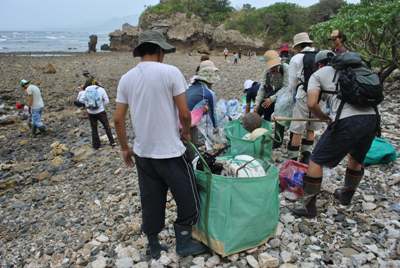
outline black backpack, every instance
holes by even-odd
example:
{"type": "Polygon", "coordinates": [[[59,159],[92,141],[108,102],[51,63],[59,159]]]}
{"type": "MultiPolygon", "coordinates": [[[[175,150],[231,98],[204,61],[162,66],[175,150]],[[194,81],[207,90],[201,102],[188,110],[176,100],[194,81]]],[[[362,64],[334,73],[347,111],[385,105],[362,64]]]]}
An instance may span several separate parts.
{"type": "Polygon", "coordinates": [[[384,100],[383,91],[383,86],[378,75],[371,70],[363,61],[359,54],[354,52],[347,52],[333,57],[331,64],[336,71],[333,81],[337,80],[335,93],[341,101],[337,112],[335,121],[339,120],[344,104],[346,103],[360,107],[373,107],[378,117],[378,135],[380,130],[380,118],[377,106],[384,100]]]}
{"type": "Polygon", "coordinates": [[[303,86],[303,90],[307,92],[308,83],[311,76],[317,69],[317,65],[315,63],[315,57],[318,52],[317,50],[313,51],[304,51],[300,53],[304,54],[303,61],[303,71],[304,81],[298,84],[296,90],[301,86],[303,86]]]}

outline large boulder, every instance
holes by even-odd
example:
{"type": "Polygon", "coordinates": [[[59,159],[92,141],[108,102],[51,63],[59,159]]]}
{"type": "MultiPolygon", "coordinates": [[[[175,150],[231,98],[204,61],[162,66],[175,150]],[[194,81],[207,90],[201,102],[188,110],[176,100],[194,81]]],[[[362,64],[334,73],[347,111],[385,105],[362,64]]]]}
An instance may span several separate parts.
{"type": "Polygon", "coordinates": [[[122,26],[122,30],[117,30],[109,34],[110,40],[110,45],[109,47],[111,51],[131,51],[138,41],[139,32],[139,28],[137,27],[132,26],[126,23],[122,26]]]}

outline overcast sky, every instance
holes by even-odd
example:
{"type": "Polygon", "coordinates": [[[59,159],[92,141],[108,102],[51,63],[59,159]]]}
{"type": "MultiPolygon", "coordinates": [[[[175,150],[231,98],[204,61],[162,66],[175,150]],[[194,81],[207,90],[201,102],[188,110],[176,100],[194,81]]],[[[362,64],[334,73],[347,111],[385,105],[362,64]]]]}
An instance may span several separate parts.
{"type": "MultiPolygon", "coordinates": [[[[146,5],[152,5],[157,4],[160,0],[62,0],[0,0],[0,30],[42,30],[52,28],[59,28],[76,27],[80,25],[93,25],[100,24],[113,18],[131,16],[133,21],[143,11],[146,5]]],[[[266,6],[276,2],[286,2],[284,1],[262,0],[231,0],[231,5],[237,8],[240,7],[245,3],[249,3],[254,6],[259,7],[266,6]]],[[[303,0],[299,1],[285,1],[292,2],[305,6],[307,6],[315,3],[319,0],[303,0]]],[[[347,2],[359,2],[356,0],[351,0],[347,2]]]]}

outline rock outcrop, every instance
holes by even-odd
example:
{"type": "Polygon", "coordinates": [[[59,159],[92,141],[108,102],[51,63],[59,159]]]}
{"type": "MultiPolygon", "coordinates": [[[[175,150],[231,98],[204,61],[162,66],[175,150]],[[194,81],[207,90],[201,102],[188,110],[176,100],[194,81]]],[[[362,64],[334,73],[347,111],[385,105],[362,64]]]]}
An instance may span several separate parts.
{"type": "Polygon", "coordinates": [[[163,32],[166,36],[169,42],[175,45],[180,50],[202,53],[209,53],[214,50],[218,51],[223,50],[226,46],[230,51],[239,49],[246,50],[259,50],[263,49],[263,41],[243,36],[239,31],[233,30],[226,30],[223,24],[217,27],[204,23],[198,16],[181,13],[177,13],[172,16],[168,16],[151,13],[144,13],[141,17],[138,27],[134,27],[127,24],[123,25],[122,30],[117,30],[110,34],[110,48],[114,51],[125,51],[130,50],[137,44],[139,32],[148,29],[155,29],[163,32]]]}
{"type": "Polygon", "coordinates": [[[109,47],[111,51],[131,51],[135,44],[137,44],[139,32],[139,28],[137,27],[132,26],[126,23],[122,26],[122,30],[117,30],[109,34],[110,38],[110,45],[109,47]]]}

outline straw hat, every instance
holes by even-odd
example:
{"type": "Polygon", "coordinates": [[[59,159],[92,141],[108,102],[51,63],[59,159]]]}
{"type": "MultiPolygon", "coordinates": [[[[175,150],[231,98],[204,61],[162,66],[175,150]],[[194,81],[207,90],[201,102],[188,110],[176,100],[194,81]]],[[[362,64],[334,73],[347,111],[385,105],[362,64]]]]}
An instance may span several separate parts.
{"type": "Polygon", "coordinates": [[[279,56],[278,52],[274,50],[269,50],[265,52],[264,56],[266,60],[266,69],[269,70],[272,68],[276,66],[281,65],[281,59],[279,56]]]}
{"type": "Polygon", "coordinates": [[[295,35],[293,39],[293,48],[300,44],[305,43],[313,43],[313,42],[309,37],[308,33],[304,32],[303,32],[295,35]]]}

